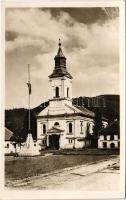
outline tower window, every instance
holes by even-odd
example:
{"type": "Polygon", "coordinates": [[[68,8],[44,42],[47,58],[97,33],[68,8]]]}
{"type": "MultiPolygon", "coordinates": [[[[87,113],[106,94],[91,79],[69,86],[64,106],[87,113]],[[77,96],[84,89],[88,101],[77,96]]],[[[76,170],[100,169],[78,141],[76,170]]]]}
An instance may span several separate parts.
{"type": "Polygon", "coordinates": [[[55,93],[56,91],[55,95],[56,93],[55,97],[59,97],[59,87],[56,87],[56,90],[55,93]]]}
{"type": "Polygon", "coordinates": [[[46,126],[47,125],[43,124],[43,134],[47,133],[46,132],[46,126]]]}
{"type": "Polygon", "coordinates": [[[67,88],[67,97],[69,97],[69,88],[67,88]]]}
{"type": "Polygon", "coordinates": [[[72,123],[69,123],[69,133],[72,133],[72,123]]]}
{"type": "Polygon", "coordinates": [[[55,122],[54,126],[59,126],[59,123],[57,122],[55,122]]]}

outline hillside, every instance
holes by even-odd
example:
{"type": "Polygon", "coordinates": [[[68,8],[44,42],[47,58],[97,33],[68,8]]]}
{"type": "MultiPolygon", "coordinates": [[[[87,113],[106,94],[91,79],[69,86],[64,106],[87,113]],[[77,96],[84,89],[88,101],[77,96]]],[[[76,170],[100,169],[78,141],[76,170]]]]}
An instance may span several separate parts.
{"type": "Polygon", "coordinates": [[[109,122],[112,122],[115,118],[119,119],[120,107],[119,109],[120,105],[120,99],[119,95],[99,95],[101,96],[91,97],[84,97],[74,98],[73,100],[73,104],[86,107],[87,108],[95,112],[95,109],[98,108],[102,114],[102,116],[103,116],[108,119],[109,122]]]}
{"type": "MultiPolygon", "coordinates": [[[[115,118],[119,119],[119,95],[99,95],[101,96],[93,97],[84,97],[74,98],[73,100],[73,104],[81,106],[83,106],[94,112],[96,111],[96,108],[99,109],[99,110],[104,117],[107,118],[109,123],[115,119],[115,118]]],[[[24,139],[26,138],[28,131],[28,110],[23,108],[17,108],[19,109],[5,110],[5,126],[9,129],[15,133],[13,134],[19,135],[24,139]]],[[[36,117],[44,108],[48,106],[49,102],[45,102],[31,110],[31,131],[34,139],[36,139],[37,135],[37,122],[36,117]]]]}

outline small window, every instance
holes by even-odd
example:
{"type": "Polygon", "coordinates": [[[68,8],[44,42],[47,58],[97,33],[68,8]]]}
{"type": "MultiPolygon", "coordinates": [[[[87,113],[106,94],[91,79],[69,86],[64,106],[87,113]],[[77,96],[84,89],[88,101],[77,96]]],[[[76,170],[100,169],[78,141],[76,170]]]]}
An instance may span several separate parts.
{"type": "Polygon", "coordinates": [[[72,133],[72,123],[69,123],[69,133],[72,133]]]}
{"type": "Polygon", "coordinates": [[[113,143],[111,143],[110,146],[111,148],[115,148],[115,144],[113,143]]]}
{"type": "Polygon", "coordinates": [[[71,139],[69,139],[69,144],[72,144],[73,142],[73,140],[71,139]]]}
{"type": "Polygon", "coordinates": [[[107,140],[107,136],[105,134],[104,136],[104,140],[107,140]]]}
{"type": "Polygon", "coordinates": [[[36,144],[33,145],[36,146],[36,144]]]}
{"type": "Polygon", "coordinates": [[[55,122],[54,126],[59,126],[59,123],[57,122],[55,122]]]}
{"type": "Polygon", "coordinates": [[[105,142],[103,142],[103,148],[107,148],[107,143],[105,142]]]}
{"type": "Polygon", "coordinates": [[[9,144],[7,142],[7,148],[9,148],[9,144]]]}
{"type": "Polygon", "coordinates": [[[81,134],[83,131],[83,122],[81,120],[80,124],[81,130],[81,134]]]}
{"type": "Polygon", "coordinates": [[[46,132],[46,126],[47,125],[43,124],[43,134],[47,133],[46,132]]]}
{"type": "Polygon", "coordinates": [[[69,88],[67,88],[67,97],[69,97],[69,88]]]}
{"type": "Polygon", "coordinates": [[[110,140],[114,140],[114,135],[111,135],[110,138],[110,140]]]}
{"type": "Polygon", "coordinates": [[[56,87],[55,92],[55,97],[58,98],[59,96],[59,87],[56,87]]]}

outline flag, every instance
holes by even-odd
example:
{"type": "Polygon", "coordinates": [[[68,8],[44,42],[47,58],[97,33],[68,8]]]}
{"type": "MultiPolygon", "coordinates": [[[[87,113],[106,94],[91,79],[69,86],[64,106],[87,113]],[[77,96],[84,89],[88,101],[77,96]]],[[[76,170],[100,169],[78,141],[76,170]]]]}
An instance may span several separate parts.
{"type": "Polygon", "coordinates": [[[29,96],[31,93],[31,83],[27,83],[29,91],[29,96]]]}

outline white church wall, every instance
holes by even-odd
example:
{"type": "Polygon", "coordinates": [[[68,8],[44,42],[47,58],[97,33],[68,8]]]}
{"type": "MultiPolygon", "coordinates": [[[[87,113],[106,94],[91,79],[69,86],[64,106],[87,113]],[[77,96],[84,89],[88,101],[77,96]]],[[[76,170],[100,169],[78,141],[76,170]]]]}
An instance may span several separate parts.
{"type": "Polygon", "coordinates": [[[75,148],[80,149],[84,147],[84,141],[79,141],[77,138],[75,141],[75,148]]]}
{"type": "MultiPolygon", "coordinates": [[[[87,124],[89,123],[93,123],[92,119],[85,118],[83,117],[79,117],[79,115],[77,119],[77,117],[70,117],[66,118],[62,117],[63,118],[56,118],[50,119],[49,118],[48,123],[46,118],[42,119],[38,119],[37,124],[37,138],[44,140],[46,136],[47,135],[44,135],[42,131],[42,127],[40,127],[44,124],[46,124],[47,130],[52,128],[57,121],[59,123],[59,127],[57,127],[63,130],[65,130],[64,131],[60,137],[60,148],[64,149],[65,148],[72,149],[75,143],[75,148],[83,148],[84,146],[84,141],[79,141],[76,139],[74,143],[73,137],[78,138],[82,138],[86,137],[87,131],[87,124]],[[72,123],[72,133],[69,133],[69,123],[72,123]],[[81,122],[83,122],[82,133],[81,130],[81,122]],[[69,140],[70,138],[72,141],[71,143],[69,140]],[[69,139],[67,138],[70,137],[69,139]]],[[[43,145],[44,149],[45,148],[44,146],[46,145],[43,145]]],[[[48,144],[48,141],[47,142],[48,144]]]]}
{"type": "Polygon", "coordinates": [[[41,139],[45,138],[45,135],[46,133],[44,135],[43,130],[43,126],[45,123],[46,127],[46,131],[47,131],[48,127],[47,126],[47,120],[37,120],[37,139],[41,139]]]}
{"type": "Polygon", "coordinates": [[[67,88],[69,88],[69,98],[72,98],[72,80],[66,77],[62,78],[64,77],[57,77],[59,78],[54,78],[50,80],[50,92],[51,90],[50,95],[51,93],[50,98],[51,99],[55,97],[55,88],[58,87],[59,89],[59,94],[60,98],[67,97],[67,88]]]}

